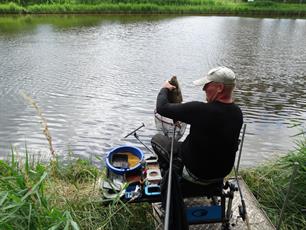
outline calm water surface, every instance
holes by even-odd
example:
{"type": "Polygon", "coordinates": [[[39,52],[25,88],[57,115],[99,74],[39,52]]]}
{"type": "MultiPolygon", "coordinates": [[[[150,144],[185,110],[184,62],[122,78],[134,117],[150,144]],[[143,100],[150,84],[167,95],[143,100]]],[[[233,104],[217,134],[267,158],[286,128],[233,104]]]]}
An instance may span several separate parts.
{"type": "Polygon", "coordinates": [[[185,101],[196,100],[203,100],[204,96],[200,88],[192,87],[192,81],[200,77],[211,68],[220,65],[228,66],[236,72],[239,81],[235,96],[237,102],[243,110],[247,127],[242,159],[242,166],[253,166],[262,161],[281,155],[294,148],[294,136],[305,129],[306,111],[306,20],[199,16],[69,16],[54,16],[50,17],[0,17],[0,159],[9,154],[12,145],[23,155],[25,144],[30,153],[49,158],[48,144],[42,132],[40,120],[35,110],[24,99],[19,92],[25,92],[37,102],[47,120],[56,152],[65,158],[70,150],[77,156],[89,158],[95,155],[102,155],[116,145],[131,144],[142,147],[133,137],[122,139],[126,134],[143,123],[147,126],[138,132],[140,139],[149,145],[151,136],[156,132],[153,118],[156,96],[162,83],[175,73],[180,81],[185,101]]]}

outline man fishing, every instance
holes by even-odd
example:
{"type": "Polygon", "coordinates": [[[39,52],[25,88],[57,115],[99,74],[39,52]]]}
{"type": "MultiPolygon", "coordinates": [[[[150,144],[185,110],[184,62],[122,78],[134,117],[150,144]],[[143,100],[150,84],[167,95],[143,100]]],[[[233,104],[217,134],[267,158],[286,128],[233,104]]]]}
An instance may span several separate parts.
{"type": "MultiPolygon", "coordinates": [[[[176,142],[173,149],[174,157],[173,165],[174,169],[180,175],[195,183],[201,183],[206,184],[218,180],[222,180],[231,170],[234,164],[236,152],[238,148],[238,141],[240,132],[243,122],[243,115],[241,110],[234,102],[233,93],[236,83],[236,78],[234,73],[231,69],[222,66],[210,70],[207,75],[200,79],[194,81],[194,85],[201,86],[206,95],[207,102],[194,101],[185,103],[170,103],[169,96],[176,87],[167,81],[164,84],[157,97],[156,109],[157,113],[165,117],[171,118],[175,121],[181,121],[190,124],[190,131],[184,142],[176,142]]],[[[171,139],[161,134],[157,134],[151,140],[153,148],[159,157],[162,169],[166,170],[169,162],[171,139]]]]}

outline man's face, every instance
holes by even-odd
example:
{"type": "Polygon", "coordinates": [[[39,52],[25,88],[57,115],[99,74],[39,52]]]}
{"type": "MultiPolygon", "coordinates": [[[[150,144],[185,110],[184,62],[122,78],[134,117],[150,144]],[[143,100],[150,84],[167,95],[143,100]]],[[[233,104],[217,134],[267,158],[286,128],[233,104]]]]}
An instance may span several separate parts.
{"type": "Polygon", "coordinates": [[[203,87],[203,92],[204,90],[206,94],[206,98],[207,102],[211,102],[215,100],[216,99],[218,94],[222,91],[222,83],[211,82],[207,84],[203,87]]]}

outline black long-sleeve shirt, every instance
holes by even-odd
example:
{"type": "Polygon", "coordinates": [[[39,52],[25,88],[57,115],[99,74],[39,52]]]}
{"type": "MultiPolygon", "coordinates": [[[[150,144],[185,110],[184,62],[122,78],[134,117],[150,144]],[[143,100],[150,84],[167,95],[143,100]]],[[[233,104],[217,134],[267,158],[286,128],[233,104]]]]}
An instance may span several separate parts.
{"type": "Polygon", "coordinates": [[[181,151],[182,151],[183,162],[189,171],[200,178],[207,179],[220,178],[226,176],[231,170],[234,164],[236,152],[238,148],[238,141],[240,132],[243,122],[243,117],[241,109],[233,103],[223,103],[218,101],[207,103],[195,101],[186,103],[179,104],[169,103],[167,96],[169,91],[168,89],[162,88],[159,93],[157,99],[156,109],[159,114],[163,116],[190,124],[190,133],[183,142],[181,151]]]}

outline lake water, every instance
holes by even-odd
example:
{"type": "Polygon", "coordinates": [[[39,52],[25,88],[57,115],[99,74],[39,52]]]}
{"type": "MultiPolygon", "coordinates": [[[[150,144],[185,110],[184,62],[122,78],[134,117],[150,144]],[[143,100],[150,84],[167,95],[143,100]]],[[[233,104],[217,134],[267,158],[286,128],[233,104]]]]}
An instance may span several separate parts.
{"type": "Polygon", "coordinates": [[[248,167],[286,153],[294,148],[295,135],[305,130],[306,108],[306,20],[202,16],[116,16],[111,16],[0,16],[0,158],[6,157],[10,152],[11,145],[22,155],[26,144],[28,152],[46,158],[50,156],[47,140],[43,134],[39,116],[21,95],[23,91],[36,101],[48,123],[54,147],[58,155],[66,158],[71,150],[76,157],[93,158],[96,154],[101,156],[113,147],[124,144],[132,144],[144,149],[133,136],[123,139],[125,135],[143,123],[145,127],[138,132],[139,138],[149,146],[151,136],[156,133],[153,114],[156,97],[162,83],[173,75],[177,75],[182,87],[184,101],[203,100],[204,95],[201,89],[193,86],[192,81],[200,77],[215,66],[224,65],[233,69],[239,79],[235,95],[237,104],[241,106],[247,126],[241,166],[248,167]]]}

